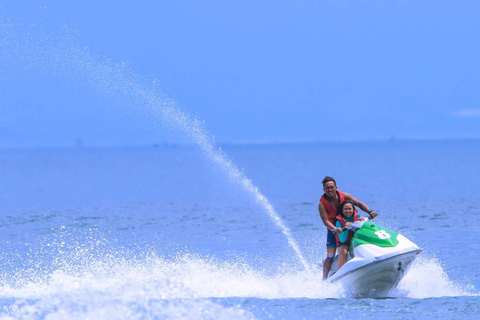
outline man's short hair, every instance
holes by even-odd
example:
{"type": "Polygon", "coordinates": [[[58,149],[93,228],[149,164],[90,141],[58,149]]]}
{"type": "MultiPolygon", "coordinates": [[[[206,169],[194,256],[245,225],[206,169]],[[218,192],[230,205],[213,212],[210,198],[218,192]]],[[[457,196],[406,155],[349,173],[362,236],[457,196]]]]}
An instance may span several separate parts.
{"type": "Polygon", "coordinates": [[[329,176],[325,176],[325,177],[322,182],[322,184],[324,187],[326,183],[332,181],[333,181],[336,187],[336,182],[334,178],[329,176]]]}

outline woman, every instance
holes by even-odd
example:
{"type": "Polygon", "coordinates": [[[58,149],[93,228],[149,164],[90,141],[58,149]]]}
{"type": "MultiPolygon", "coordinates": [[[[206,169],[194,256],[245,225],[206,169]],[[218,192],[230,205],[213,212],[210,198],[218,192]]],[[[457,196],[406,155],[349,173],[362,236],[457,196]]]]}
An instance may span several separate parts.
{"type": "MultiPolygon", "coordinates": [[[[336,220],[336,227],[343,228],[347,226],[351,226],[354,221],[361,220],[365,219],[362,217],[358,218],[358,213],[354,205],[353,201],[349,200],[345,200],[340,206],[337,213],[336,220]]],[[[336,234],[336,239],[338,250],[338,269],[340,269],[346,262],[348,252],[350,245],[350,243],[354,233],[352,230],[347,230],[336,234]]]]}

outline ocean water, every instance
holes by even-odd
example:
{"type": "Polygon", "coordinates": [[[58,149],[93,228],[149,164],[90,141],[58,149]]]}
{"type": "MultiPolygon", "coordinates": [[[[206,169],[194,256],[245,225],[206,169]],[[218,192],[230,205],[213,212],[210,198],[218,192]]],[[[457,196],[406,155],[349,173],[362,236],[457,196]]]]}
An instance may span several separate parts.
{"type": "Polygon", "coordinates": [[[480,211],[479,186],[480,140],[358,142],[295,144],[223,145],[221,151],[201,122],[180,111],[152,80],[133,73],[127,63],[116,64],[93,53],[75,38],[76,31],[63,26],[58,33],[48,20],[29,24],[10,19],[3,12],[0,16],[0,55],[2,102],[16,108],[0,110],[8,132],[16,136],[8,139],[1,135],[0,171],[0,319],[315,319],[321,317],[340,319],[355,317],[375,319],[477,319],[480,315],[478,292],[480,284],[477,240],[480,211]],[[349,192],[380,212],[377,222],[402,233],[424,249],[411,270],[388,299],[354,299],[340,286],[323,282],[320,263],[325,255],[325,231],[316,209],[322,191],[321,181],[325,175],[335,176],[340,190],[349,192]],[[149,132],[157,140],[157,131],[164,130],[187,141],[149,147],[6,148],[28,140],[29,125],[39,130],[38,137],[64,145],[72,144],[71,132],[84,132],[90,141],[108,136],[110,129],[134,133],[149,121],[158,125],[149,132]],[[93,124],[96,118],[97,126],[84,131],[85,123],[93,124]],[[135,118],[150,119],[136,122],[135,118]]]}
{"type": "Polygon", "coordinates": [[[98,147],[15,149],[0,149],[0,319],[316,319],[322,317],[341,319],[353,317],[371,319],[479,319],[480,262],[478,258],[480,215],[479,181],[480,140],[456,140],[452,141],[406,141],[252,145],[223,145],[222,151],[252,183],[246,187],[244,181],[207,156],[201,146],[165,145],[154,147],[107,148],[98,147]],[[388,299],[353,299],[341,286],[322,282],[320,261],[325,257],[325,231],[317,211],[318,200],[322,193],[321,179],[326,175],[335,176],[339,189],[350,193],[380,212],[377,222],[403,234],[423,248],[412,269],[388,299]],[[271,213],[259,194],[264,195],[275,214],[271,213]],[[275,215],[288,231],[287,235],[275,219],[275,215]],[[294,250],[289,234],[299,250],[294,250]]]}

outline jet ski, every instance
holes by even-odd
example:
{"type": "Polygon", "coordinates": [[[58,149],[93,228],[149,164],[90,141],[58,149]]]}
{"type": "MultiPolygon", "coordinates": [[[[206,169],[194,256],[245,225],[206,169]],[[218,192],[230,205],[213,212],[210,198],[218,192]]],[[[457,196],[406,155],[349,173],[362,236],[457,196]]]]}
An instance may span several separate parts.
{"type": "Polygon", "coordinates": [[[377,298],[388,297],[388,293],[395,287],[407,273],[411,267],[413,262],[422,249],[402,235],[365,219],[364,221],[356,221],[352,223],[351,227],[345,227],[354,231],[346,263],[338,270],[338,255],[335,257],[329,274],[327,280],[333,283],[341,283],[350,295],[354,297],[367,298],[377,298]]]}

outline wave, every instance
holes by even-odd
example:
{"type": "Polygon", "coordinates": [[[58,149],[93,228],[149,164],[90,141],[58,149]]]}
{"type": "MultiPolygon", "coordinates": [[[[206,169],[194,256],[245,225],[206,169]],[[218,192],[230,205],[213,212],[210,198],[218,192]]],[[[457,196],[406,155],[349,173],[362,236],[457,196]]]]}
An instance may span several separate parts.
{"type": "MultiPolygon", "coordinates": [[[[8,274],[3,272],[0,282],[0,296],[14,298],[39,299],[46,295],[61,295],[81,291],[96,292],[109,295],[122,295],[124,291],[164,299],[220,298],[237,297],[251,297],[267,299],[300,298],[322,299],[327,298],[344,298],[345,294],[340,285],[321,281],[321,270],[313,268],[311,272],[295,270],[285,270],[269,275],[263,270],[257,270],[254,264],[241,261],[220,261],[214,257],[202,257],[197,254],[185,252],[172,257],[166,257],[154,252],[129,254],[123,252],[107,253],[95,258],[86,253],[78,252],[60,253],[54,259],[58,268],[31,269],[17,269],[8,274]]],[[[405,292],[409,298],[423,298],[443,296],[475,295],[473,286],[455,283],[450,279],[438,260],[420,256],[410,271],[399,285],[399,289],[405,292]]]]}
{"type": "Polygon", "coordinates": [[[472,296],[477,296],[474,286],[469,283],[459,283],[451,280],[447,273],[443,268],[441,262],[436,258],[429,258],[421,255],[415,262],[415,263],[411,270],[399,284],[398,288],[406,297],[411,298],[422,299],[436,297],[472,296]]]}
{"type": "Polygon", "coordinates": [[[41,315],[56,319],[95,318],[108,318],[126,319],[152,317],[160,315],[164,318],[253,319],[253,315],[238,305],[224,306],[212,298],[255,297],[269,299],[278,299],[286,297],[304,297],[325,298],[337,296],[339,288],[322,282],[320,274],[313,276],[304,272],[269,276],[245,263],[217,261],[213,258],[202,258],[194,254],[184,253],[172,258],[161,257],[154,253],[145,254],[141,257],[129,258],[108,254],[100,259],[85,258],[81,264],[67,262],[70,254],[54,257],[65,260],[61,262],[62,268],[55,270],[21,269],[11,273],[2,275],[0,285],[0,297],[1,305],[0,314],[21,318],[27,315],[41,315]]]}

